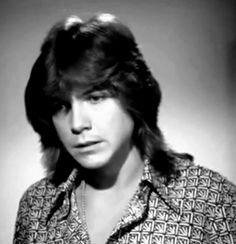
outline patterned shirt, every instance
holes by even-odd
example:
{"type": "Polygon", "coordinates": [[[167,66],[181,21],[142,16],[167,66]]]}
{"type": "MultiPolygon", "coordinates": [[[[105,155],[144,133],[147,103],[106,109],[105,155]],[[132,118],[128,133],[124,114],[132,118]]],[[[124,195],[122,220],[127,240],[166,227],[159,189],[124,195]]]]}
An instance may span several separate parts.
{"type": "MultiPolygon", "coordinates": [[[[149,163],[145,164],[143,175],[138,188],[129,203],[128,207],[108,238],[107,244],[179,244],[236,244],[236,187],[219,174],[203,167],[194,165],[191,160],[178,160],[179,171],[180,173],[178,177],[166,183],[164,177],[160,177],[149,163]]],[[[14,244],[29,244],[33,243],[48,244],[86,244],[90,243],[89,235],[82,221],[75,195],[75,182],[78,177],[78,172],[75,168],[69,176],[68,179],[57,187],[51,183],[48,178],[44,178],[30,187],[25,193],[21,199],[17,216],[14,239],[14,244]]]]}

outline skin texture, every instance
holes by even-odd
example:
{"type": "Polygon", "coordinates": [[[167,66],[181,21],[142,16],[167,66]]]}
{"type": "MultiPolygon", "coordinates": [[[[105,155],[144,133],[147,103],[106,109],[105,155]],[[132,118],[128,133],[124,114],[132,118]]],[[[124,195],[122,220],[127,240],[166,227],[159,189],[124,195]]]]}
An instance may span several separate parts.
{"type": "MultiPolygon", "coordinates": [[[[80,89],[77,91],[72,93],[65,101],[61,101],[59,108],[53,117],[53,122],[58,135],[65,148],[78,163],[86,170],[93,174],[115,179],[119,173],[124,163],[138,157],[138,151],[132,146],[132,139],[134,123],[130,116],[124,109],[118,99],[112,97],[105,91],[98,91],[88,92],[84,89],[80,89]],[[135,154],[133,156],[129,154],[135,154]]],[[[101,178],[99,180],[101,184],[101,178]]]]}

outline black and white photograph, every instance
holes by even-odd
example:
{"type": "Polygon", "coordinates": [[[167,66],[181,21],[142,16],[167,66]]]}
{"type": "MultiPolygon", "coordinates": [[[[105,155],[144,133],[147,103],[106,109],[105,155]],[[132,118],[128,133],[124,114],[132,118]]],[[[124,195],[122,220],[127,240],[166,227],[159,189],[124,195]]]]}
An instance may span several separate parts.
{"type": "Polygon", "coordinates": [[[0,216],[0,243],[27,244],[230,244],[236,244],[236,0],[230,0],[83,0],[2,0],[0,4],[0,104],[0,183],[1,187],[0,216]]]}

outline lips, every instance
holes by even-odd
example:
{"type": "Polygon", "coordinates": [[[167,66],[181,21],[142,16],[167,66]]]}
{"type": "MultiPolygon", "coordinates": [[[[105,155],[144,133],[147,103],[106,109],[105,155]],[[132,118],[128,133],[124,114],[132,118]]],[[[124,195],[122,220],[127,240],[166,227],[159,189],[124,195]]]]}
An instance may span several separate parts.
{"type": "Polygon", "coordinates": [[[96,145],[102,141],[87,141],[85,142],[76,144],[75,147],[76,148],[77,148],[81,149],[90,147],[96,145]]]}

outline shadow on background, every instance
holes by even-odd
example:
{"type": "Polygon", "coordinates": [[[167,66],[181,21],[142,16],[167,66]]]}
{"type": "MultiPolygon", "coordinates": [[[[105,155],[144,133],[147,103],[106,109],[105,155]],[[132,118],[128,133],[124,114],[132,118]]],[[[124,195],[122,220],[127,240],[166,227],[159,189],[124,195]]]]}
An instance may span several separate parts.
{"type": "Polygon", "coordinates": [[[236,39],[229,43],[229,44],[227,48],[227,54],[228,70],[229,82],[228,86],[228,90],[230,106],[232,106],[235,118],[236,116],[236,107],[235,109],[236,101],[236,39]]]}

